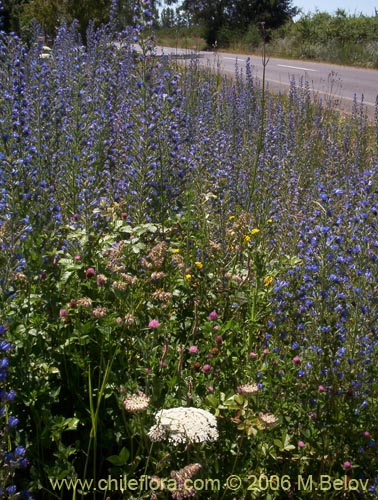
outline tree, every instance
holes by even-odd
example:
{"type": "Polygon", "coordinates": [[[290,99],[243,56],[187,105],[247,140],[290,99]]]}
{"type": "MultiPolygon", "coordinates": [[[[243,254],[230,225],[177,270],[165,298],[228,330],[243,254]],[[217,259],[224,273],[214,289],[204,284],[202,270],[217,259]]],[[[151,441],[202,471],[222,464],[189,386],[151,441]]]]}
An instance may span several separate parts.
{"type": "MultiPolygon", "coordinates": [[[[0,9],[0,20],[5,31],[14,31],[19,32],[23,30],[27,30],[34,20],[40,25],[45,35],[53,37],[58,26],[65,20],[69,24],[74,20],[78,20],[78,27],[84,41],[89,22],[93,22],[95,26],[108,22],[111,9],[115,9],[117,18],[120,26],[122,28],[133,23],[133,14],[135,5],[141,0],[20,0],[0,0],[3,4],[3,10],[0,9]]],[[[159,5],[159,0],[149,0],[148,4],[155,20],[158,16],[157,5],[159,5]]]]}
{"type": "Polygon", "coordinates": [[[19,32],[19,14],[22,8],[21,0],[0,0],[0,29],[9,32],[19,32]]]}
{"type": "MultiPolygon", "coordinates": [[[[259,24],[264,23],[266,32],[279,27],[292,18],[298,13],[298,9],[292,6],[292,0],[184,0],[182,8],[193,17],[193,19],[204,27],[204,33],[206,40],[209,45],[213,45],[217,40],[217,36],[222,29],[238,30],[240,32],[246,32],[250,25],[258,26],[259,24]]],[[[172,4],[177,2],[177,0],[168,0],[167,4],[172,4]]]]}

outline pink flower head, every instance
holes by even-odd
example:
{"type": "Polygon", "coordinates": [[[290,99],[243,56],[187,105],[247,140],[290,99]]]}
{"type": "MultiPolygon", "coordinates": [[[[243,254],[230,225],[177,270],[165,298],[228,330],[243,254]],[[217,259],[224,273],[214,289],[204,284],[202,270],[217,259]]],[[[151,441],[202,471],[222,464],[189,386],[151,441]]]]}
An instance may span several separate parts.
{"type": "Polygon", "coordinates": [[[160,324],[158,320],[154,319],[150,321],[148,325],[149,328],[156,328],[160,327],[160,324]]]}
{"type": "Polygon", "coordinates": [[[264,349],[263,352],[263,354],[267,355],[268,353],[269,355],[269,349],[264,349]]]}
{"type": "Polygon", "coordinates": [[[300,440],[297,444],[299,448],[304,448],[305,444],[304,442],[300,440]]]}
{"type": "Polygon", "coordinates": [[[212,369],[211,366],[212,365],[206,364],[204,366],[203,364],[202,371],[202,372],[206,374],[210,373],[211,369],[212,369]]]}
{"type": "Polygon", "coordinates": [[[343,468],[346,470],[348,470],[352,468],[352,465],[350,461],[345,461],[343,464],[343,468]]]}
{"type": "Polygon", "coordinates": [[[194,354],[196,354],[198,351],[198,347],[193,345],[189,347],[189,353],[194,354]]]}
{"type": "Polygon", "coordinates": [[[370,439],[371,435],[370,432],[366,431],[363,433],[363,435],[366,439],[370,439]]]}
{"type": "Polygon", "coordinates": [[[300,364],[301,360],[299,356],[295,356],[292,361],[293,361],[293,363],[297,365],[300,364]]]}
{"type": "Polygon", "coordinates": [[[98,286],[104,286],[106,284],[107,280],[106,276],[105,276],[101,274],[99,274],[96,281],[98,286]]]}
{"type": "Polygon", "coordinates": [[[219,330],[219,325],[214,325],[213,330],[215,331],[219,330]]]}
{"type": "Polygon", "coordinates": [[[60,309],[59,315],[61,318],[65,318],[68,317],[68,313],[69,314],[67,309],[60,309]]]}
{"type": "Polygon", "coordinates": [[[221,345],[223,343],[223,339],[221,335],[217,335],[219,336],[216,336],[215,341],[218,345],[221,345]]]}
{"type": "Polygon", "coordinates": [[[213,386],[209,386],[205,389],[207,389],[207,391],[211,393],[214,392],[214,387],[213,386]]]}
{"type": "Polygon", "coordinates": [[[75,261],[80,261],[81,260],[81,256],[78,254],[79,255],[75,255],[74,258],[75,261]]]}
{"type": "Polygon", "coordinates": [[[251,352],[250,351],[249,356],[251,359],[255,359],[257,358],[257,354],[255,352],[251,352]]]}
{"type": "Polygon", "coordinates": [[[325,391],[326,389],[323,385],[319,385],[318,390],[321,392],[325,391]]]}
{"type": "Polygon", "coordinates": [[[216,311],[212,311],[208,316],[208,319],[212,321],[213,321],[217,320],[218,316],[217,312],[216,311]]]}
{"type": "Polygon", "coordinates": [[[85,276],[86,275],[87,278],[95,276],[96,273],[94,268],[90,267],[86,270],[85,276]]]}

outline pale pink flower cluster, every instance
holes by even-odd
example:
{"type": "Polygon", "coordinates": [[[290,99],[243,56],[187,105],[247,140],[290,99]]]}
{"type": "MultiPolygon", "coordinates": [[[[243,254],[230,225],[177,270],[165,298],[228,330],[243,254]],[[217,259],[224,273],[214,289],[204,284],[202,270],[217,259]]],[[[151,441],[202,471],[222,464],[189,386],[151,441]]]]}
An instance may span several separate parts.
{"type": "Polygon", "coordinates": [[[138,393],[129,395],[125,398],[124,403],[125,410],[132,413],[145,411],[149,407],[150,398],[146,394],[139,390],[138,393]]]}

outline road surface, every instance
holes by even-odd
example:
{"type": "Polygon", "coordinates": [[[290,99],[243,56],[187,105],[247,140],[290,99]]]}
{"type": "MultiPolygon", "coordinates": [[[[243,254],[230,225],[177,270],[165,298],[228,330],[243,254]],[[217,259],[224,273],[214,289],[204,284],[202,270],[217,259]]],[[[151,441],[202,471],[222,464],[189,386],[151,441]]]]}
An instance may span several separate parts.
{"type": "MultiPolygon", "coordinates": [[[[374,116],[378,94],[378,70],[336,65],[323,63],[270,58],[266,67],[266,78],[267,90],[274,92],[280,91],[284,92],[288,90],[293,79],[299,84],[307,80],[311,92],[318,96],[332,100],[341,110],[350,112],[355,98],[358,102],[362,100],[370,117],[374,116]]],[[[257,56],[251,56],[239,54],[200,51],[196,52],[186,49],[163,47],[157,47],[157,54],[171,55],[184,60],[194,57],[198,58],[199,64],[206,66],[212,66],[217,65],[225,74],[235,75],[235,64],[244,69],[246,60],[250,56],[253,74],[257,79],[262,79],[263,69],[262,58],[257,56]]]]}

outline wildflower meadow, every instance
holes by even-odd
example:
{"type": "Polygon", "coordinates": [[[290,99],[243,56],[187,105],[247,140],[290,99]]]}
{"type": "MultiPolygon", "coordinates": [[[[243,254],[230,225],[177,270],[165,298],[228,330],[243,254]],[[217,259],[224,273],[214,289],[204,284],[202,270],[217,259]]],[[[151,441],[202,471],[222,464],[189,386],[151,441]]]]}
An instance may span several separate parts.
{"type": "Polygon", "coordinates": [[[234,79],[224,77],[215,65],[201,70],[196,59],[184,62],[160,54],[149,31],[150,13],[147,0],[143,0],[135,13],[136,26],[117,35],[112,24],[88,31],[84,46],[75,25],[61,27],[49,52],[43,50],[37,27],[26,43],[13,34],[0,33],[0,499],[82,500],[155,499],[378,499],[378,110],[371,120],[356,95],[351,115],[338,114],[331,96],[315,96],[306,81],[292,81],[288,95],[269,95],[250,64],[236,67],[234,79]]]}

